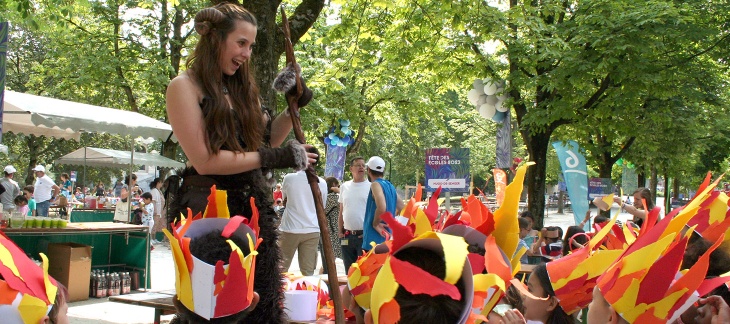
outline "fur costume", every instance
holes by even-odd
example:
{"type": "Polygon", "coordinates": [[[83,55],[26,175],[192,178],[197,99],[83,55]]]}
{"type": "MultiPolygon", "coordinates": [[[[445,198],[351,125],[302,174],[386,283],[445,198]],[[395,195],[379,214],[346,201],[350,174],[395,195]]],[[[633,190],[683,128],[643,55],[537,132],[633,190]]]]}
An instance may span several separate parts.
{"type": "Polygon", "coordinates": [[[279,268],[281,257],[281,252],[277,242],[278,238],[277,228],[278,218],[272,207],[271,188],[261,169],[254,170],[234,175],[215,175],[201,176],[192,168],[187,168],[178,172],[179,176],[169,177],[168,195],[168,223],[179,221],[181,212],[187,214],[186,208],[191,208],[194,214],[204,211],[207,204],[207,198],[210,193],[210,188],[214,183],[219,189],[228,191],[228,204],[231,215],[241,215],[247,218],[251,217],[250,197],[254,197],[260,214],[259,222],[260,230],[260,237],[264,239],[258,251],[259,255],[256,260],[256,268],[254,289],[260,296],[260,301],[256,307],[245,320],[246,323],[286,323],[285,316],[282,307],[284,297],[281,272],[279,268]],[[179,189],[175,189],[176,181],[182,180],[179,189]]]}

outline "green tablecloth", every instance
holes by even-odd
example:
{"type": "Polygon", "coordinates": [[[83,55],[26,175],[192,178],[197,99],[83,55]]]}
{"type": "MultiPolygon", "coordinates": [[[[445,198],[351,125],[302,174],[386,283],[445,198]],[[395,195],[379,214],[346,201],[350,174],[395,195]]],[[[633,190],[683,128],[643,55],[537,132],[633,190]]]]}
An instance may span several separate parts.
{"type": "Polygon", "coordinates": [[[114,218],[114,209],[73,209],[70,216],[70,220],[72,223],[85,222],[112,222],[114,218]]]}
{"type": "MultiPolygon", "coordinates": [[[[150,275],[145,278],[145,263],[149,258],[150,250],[147,243],[147,233],[134,231],[124,232],[106,232],[102,229],[97,231],[87,231],[76,233],[67,233],[59,234],[50,229],[46,232],[37,232],[42,229],[30,229],[37,231],[33,233],[8,231],[4,233],[29,255],[35,259],[40,260],[39,253],[48,254],[47,247],[49,243],[57,243],[70,242],[92,246],[92,267],[112,271],[139,271],[140,287],[144,288],[144,280],[147,280],[147,287],[151,287],[151,279],[150,275]],[[119,263],[124,266],[117,266],[107,267],[107,265],[118,265],[119,263]]],[[[149,263],[146,272],[150,274],[150,267],[149,263]]]]}

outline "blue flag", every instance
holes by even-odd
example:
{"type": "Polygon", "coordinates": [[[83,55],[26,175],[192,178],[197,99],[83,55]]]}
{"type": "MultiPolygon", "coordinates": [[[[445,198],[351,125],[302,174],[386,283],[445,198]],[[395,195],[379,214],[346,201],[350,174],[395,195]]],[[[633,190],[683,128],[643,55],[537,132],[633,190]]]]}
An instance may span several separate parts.
{"type": "Polygon", "coordinates": [[[559,141],[553,142],[553,146],[556,150],[566,184],[573,212],[576,226],[585,218],[585,215],[589,208],[588,193],[588,183],[586,162],[584,157],[579,151],[579,146],[577,142],[573,141],[569,141],[565,143],[559,141]]]}

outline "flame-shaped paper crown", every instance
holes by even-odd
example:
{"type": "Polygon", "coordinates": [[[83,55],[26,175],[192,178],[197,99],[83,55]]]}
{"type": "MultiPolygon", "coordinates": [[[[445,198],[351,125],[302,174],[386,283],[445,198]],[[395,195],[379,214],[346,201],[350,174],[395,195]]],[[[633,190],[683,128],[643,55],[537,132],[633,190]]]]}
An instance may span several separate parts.
{"type": "MultiPolygon", "coordinates": [[[[412,294],[427,294],[431,296],[445,295],[455,300],[464,300],[464,306],[458,323],[466,323],[470,316],[473,297],[473,284],[472,271],[467,256],[467,245],[463,238],[450,235],[432,232],[426,232],[404,244],[398,244],[397,235],[394,231],[394,239],[392,249],[392,253],[388,254],[373,283],[370,304],[374,323],[397,323],[400,318],[400,307],[395,298],[398,288],[402,286],[412,294]],[[420,268],[408,262],[399,260],[395,255],[400,251],[410,247],[419,247],[433,251],[445,259],[445,278],[439,278],[420,268]],[[461,278],[465,288],[462,296],[456,285],[461,278]]],[[[388,214],[383,218],[390,224],[396,223],[392,216],[388,214]]]]}
{"type": "Polygon", "coordinates": [[[547,263],[546,267],[551,284],[560,305],[568,315],[588,306],[592,299],[592,294],[598,277],[604,273],[623,252],[623,249],[609,250],[596,250],[615,223],[616,216],[598,232],[589,242],[587,247],[577,249],[567,256],[547,263]]]}
{"type": "Polygon", "coordinates": [[[251,197],[252,216],[249,221],[241,216],[230,217],[228,208],[226,191],[218,190],[213,185],[204,216],[198,214],[193,217],[188,209],[188,217],[182,220],[179,225],[173,225],[173,233],[163,230],[170,241],[176,269],[176,284],[177,298],[186,308],[206,319],[223,317],[239,313],[250,306],[253,296],[256,250],[261,241],[258,237],[258,211],[251,197]],[[221,235],[231,247],[231,252],[228,260],[219,260],[214,264],[209,264],[192,255],[190,248],[192,242],[216,230],[221,232],[221,235]],[[234,243],[233,237],[249,244],[242,249],[234,243]],[[243,254],[247,250],[249,254],[243,254]]]}
{"type": "Polygon", "coordinates": [[[358,259],[357,262],[352,264],[349,270],[347,279],[350,292],[358,305],[366,309],[370,309],[370,299],[374,281],[379,271],[389,254],[392,241],[387,241],[374,247],[366,254],[358,259]]]}
{"type": "Polygon", "coordinates": [[[630,323],[666,323],[675,321],[689,306],[716,287],[730,280],[727,275],[711,279],[705,279],[711,253],[724,241],[724,229],[712,247],[706,251],[690,269],[679,271],[691,230],[686,235],[681,232],[687,221],[697,217],[699,208],[685,208],[686,213],[673,218],[668,216],[647,231],[642,231],[636,239],[597,281],[597,286],[604,297],[618,314],[630,323]]]}
{"type": "Polygon", "coordinates": [[[35,324],[40,322],[42,318],[48,314],[54,304],[58,288],[56,280],[48,275],[48,258],[42,253],[40,254],[42,261],[42,267],[37,266],[21,249],[0,232],[0,275],[4,278],[0,280],[0,317],[3,323],[16,323],[35,324]]]}

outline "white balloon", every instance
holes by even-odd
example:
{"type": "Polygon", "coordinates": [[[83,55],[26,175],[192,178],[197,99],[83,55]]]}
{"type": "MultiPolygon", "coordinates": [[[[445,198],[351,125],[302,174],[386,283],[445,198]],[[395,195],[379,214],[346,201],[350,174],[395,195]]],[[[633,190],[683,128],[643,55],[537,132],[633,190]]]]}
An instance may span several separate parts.
{"type": "Polygon", "coordinates": [[[496,110],[494,106],[488,104],[484,104],[480,106],[479,111],[480,115],[484,118],[490,119],[496,114],[496,110]]]}
{"type": "Polygon", "coordinates": [[[510,108],[506,105],[504,105],[504,101],[498,101],[495,105],[495,109],[500,112],[507,112],[509,109],[510,108]]]}
{"type": "Polygon", "coordinates": [[[483,89],[483,81],[480,79],[475,79],[473,83],[473,85],[474,89],[483,89]]]}
{"type": "Polygon", "coordinates": [[[494,105],[499,101],[497,97],[498,96],[492,95],[488,96],[487,95],[486,103],[493,105],[494,105]]]}
{"type": "Polygon", "coordinates": [[[481,94],[478,90],[474,89],[472,89],[468,92],[467,97],[471,104],[476,105],[477,102],[481,94]]]}
{"type": "Polygon", "coordinates": [[[497,95],[497,97],[499,101],[503,101],[507,99],[509,97],[508,93],[504,92],[501,92],[503,93],[497,95]]]}
{"type": "Polygon", "coordinates": [[[485,103],[488,97],[487,95],[481,94],[478,99],[476,105],[478,107],[485,103]]]}
{"type": "Polygon", "coordinates": [[[493,95],[496,93],[497,89],[496,85],[492,82],[488,82],[490,83],[485,83],[484,88],[484,93],[488,95],[493,95]]]}

